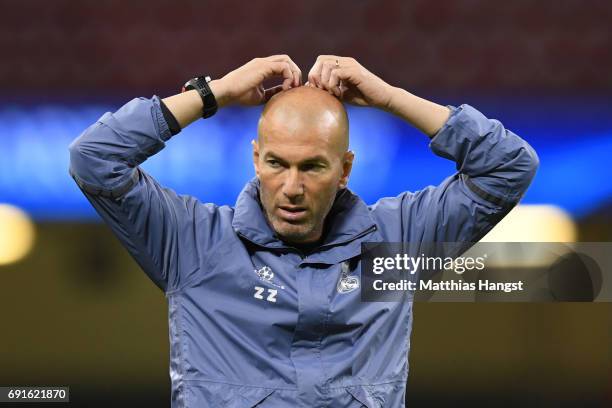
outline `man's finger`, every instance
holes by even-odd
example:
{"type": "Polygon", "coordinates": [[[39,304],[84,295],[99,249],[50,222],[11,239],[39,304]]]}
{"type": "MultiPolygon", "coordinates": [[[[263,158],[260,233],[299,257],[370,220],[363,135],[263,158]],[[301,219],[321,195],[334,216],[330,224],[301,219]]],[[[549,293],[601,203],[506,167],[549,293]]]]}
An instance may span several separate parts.
{"type": "Polygon", "coordinates": [[[314,82],[317,87],[323,89],[327,89],[326,85],[329,78],[330,71],[336,67],[336,62],[342,59],[343,57],[332,55],[319,55],[309,74],[309,81],[314,82]]]}
{"type": "Polygon", "coordinates": [[[317,69],[316,64],[311,69],[308,75],[308,81],[311,85],[315,87],[319,87],[319,81],[317,72],[315,70],[317,69]]]}
{"type": "Polygon", "coordinates": [[[342,99],[343,94],[348,88],[344,86],[343,82],[349,82],[353,79],[353,75],[354,71],[350,66],[345,68],[336,68],[331,72],[330,77],[327,83],[326,82],[326,87],[334,93],[334,95],[342,99]]]}
{"type": "Polygon", "coordinates": [[[302,83],[302,73],[298,66],[290,59],[289,58],[289,63],[291,67],[291,69],[293,73],[294,79],[293,86],[296,87],[301,85],[302,83]]]}
{"type": "Polygon", "coordinates": [[[316,78],[315,78],[314,74],[310,73],[309,72],[307,84],[309,84],[309,86],[318,87],[316,78]]]}
{"type": "Polygon", "coordinates": [[[330,74],[329,80],[327,81],[326,85],[327,89],[331,90],[334,95],[339,98],[342,99],[342,90],[340,89],[340,85],[341,79],[340,81],[339,74],[340,68],[335,68],[330,74]]]}
{"type": "Polygon", "coordinates": [[[294,77],[289,63],[285,61],[280,61],[276,62],[270,62],[271,75],[268,76],[268,78],[274,76],[279,76],[279,75],[283,77],[283,85],[284,89],[289,89],[294,81],[294,77]]]}
{"type": "Polygon", "coordinates": [[[333,70],[337,69],[334,62],[328,60],[324,62],[323,62],[322,66],[321,75],[320,81],[321,81],[322,88],[326,90],[331,90],[328,86],[329,81],[332,70],[333,70]]]}
{"type": "Polygon", "coordinates": [[[319,88],[322,88],[321,77],[321,72],[323,60],[319,57],[311,69],[308,76],[308,80],[315,86],[319,88]]]}
{"type": "Polygon", "coordinates": [[[272,61],[281,61],[285,60],[289,58],[289,56],[285,54],[275,54],[277,55],[272,55],[268,57],[264,58],[267,60],[272,61]]]}
{"type": "Polygon", "coordinates": [[[295,62],[293,62],[289,56],[284,54],[282,55],[275,55],[265,58],[270,61],[277,62],[285,62],[289,64],[291,72],[292,72],[293,76],[292,86],[298,87],[297,86],[301,85],[302,79],[302,75],[301,71],[295,62]]]}
{"type": "Polygon", "coordinates": [[[289,78],[285,78],[282,85],[282,89],[284,90],[288,90],[292,88],[292,85],[294,81],[293,77],[289,78]]]}

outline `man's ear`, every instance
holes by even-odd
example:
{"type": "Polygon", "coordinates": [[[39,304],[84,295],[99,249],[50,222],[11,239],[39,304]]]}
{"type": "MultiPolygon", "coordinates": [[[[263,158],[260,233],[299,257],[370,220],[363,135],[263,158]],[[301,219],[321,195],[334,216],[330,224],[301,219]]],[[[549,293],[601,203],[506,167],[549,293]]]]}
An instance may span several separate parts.
{"type": "Polygon", "coordinates": [[[352,168],[354,157],[354,153],[351,151],[344,152],[343,161],[342,175],[339,182],[339,189],[346,188],[348,183],[349,178],[352,168]]]}
{"type": "Polygon", "coordinates": [[[255,172],[258,179],[259,177],[259,148],[258,141],[252,139],[251,143],[253,148],[253,161],[255,172]]]}

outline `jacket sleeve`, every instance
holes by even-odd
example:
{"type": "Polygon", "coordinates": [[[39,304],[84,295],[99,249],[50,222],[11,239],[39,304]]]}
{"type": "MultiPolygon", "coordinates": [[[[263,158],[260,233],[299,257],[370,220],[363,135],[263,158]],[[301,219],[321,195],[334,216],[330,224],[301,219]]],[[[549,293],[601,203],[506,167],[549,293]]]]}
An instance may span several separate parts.
{"type": "Polygon", "coordinates": [[[161,110],[159,97],[155,96],[151,99],[141,98],[133,99],[114,113],[107,112],[99,120],[84,131],[70,146],[70,174],[92,205],[144,271],[158,287],[167,292],[177,288],[198,273],[201,247],[206,247],[196,235],[196,223],[202,228],[213,222],[217,209],[211,204],[203,205],[192,197],[178,195],[172,190],[165,188],[139,167],[147,158],[163,149],[167,140],[172,136],[161,110]]]}
{"type": "Polygon", "coordinates": [[[481,113],[469,105],[462,105],[457,108],[451,107],[451,116],[430,142],[430,148],[437,155],[455,161],[457,172],[437,186],[431,186],[417,192],[405,192],[397,197],[380,200],[373,208],[387,217],[395,217],[400,229],[393,234],[404,242],[477,242],[499,222],[521,199],[532,180],[539,165],[538,156],[530,145],[496,120],[487,118],[481,113]]]}

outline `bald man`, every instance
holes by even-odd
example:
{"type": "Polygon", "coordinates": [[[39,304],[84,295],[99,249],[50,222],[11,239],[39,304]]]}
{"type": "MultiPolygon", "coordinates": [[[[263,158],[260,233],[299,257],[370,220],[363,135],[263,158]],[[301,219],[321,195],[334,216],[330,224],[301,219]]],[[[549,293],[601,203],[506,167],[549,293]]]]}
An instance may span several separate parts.
{"type": "Polygon", "coordinates": [[[444,107],[387,84],[350,57],[320,56],[308,74],[308,84],[302,85],[301,71],[286,54],[255,59],[217,80],[189,80],[184,92],[167,98],[133,99],[114,113],[106,113],[70,145],[70,173],[86,196],[149,277],[165,292],[169,307],[171,402],[172,407],[404,407],[412,315],[412,302],[361,302],[362,242],[414,242],[418,257],[420,242],[478,242],[522,197],[538,166],[538,157],[528,144],[497,121],[488,119],[469,105],[444,107]],[[256,177],[245,186],[234,207],[203,203],[191,196],[181,196],[162,186],[138,165],[162,149],[171,137],[199,118],[212,116],[217,109],[233,104],[247,106],[265,103],[252,153],[256,177]],[[438,186],[383,199],[369,206],[347,188],[354,157],[349,148],[349,121],[342,102],[382,109],[407,121],[431,138],[430,147],[436,155],[456,161],[457,171],[438,186]],[[264,90],[263,81],[275,77],[282,77],[282,85],[264,90]]]}
{"type": "Polygon", "coordinates": [[[258,126],[258,141],[253,142],[253,152],[256,175],[260,182],[260,199],[268,221],[273,230],[287,242],[300,245],[317,243],[322,236],[325,219],[339,190],[345,188],[352,167],[353,153],[348,151],[348,120],[344,107],[335,97],[320,89],[309,87],[298,87],[274,96],[264,109],[258,126]]]}

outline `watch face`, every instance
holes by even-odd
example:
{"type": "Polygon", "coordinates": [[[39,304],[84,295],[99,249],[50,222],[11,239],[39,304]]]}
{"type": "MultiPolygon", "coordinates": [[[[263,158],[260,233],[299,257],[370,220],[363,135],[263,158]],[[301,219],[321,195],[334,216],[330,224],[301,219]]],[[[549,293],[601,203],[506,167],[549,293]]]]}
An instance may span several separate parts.
{"type": "Polygon", "coordinates": [[[183,90],[182,92],[189,90],[197,89],[196,88],[196,79],[192,79],[188,81],[183,85],[183,90]]]}

